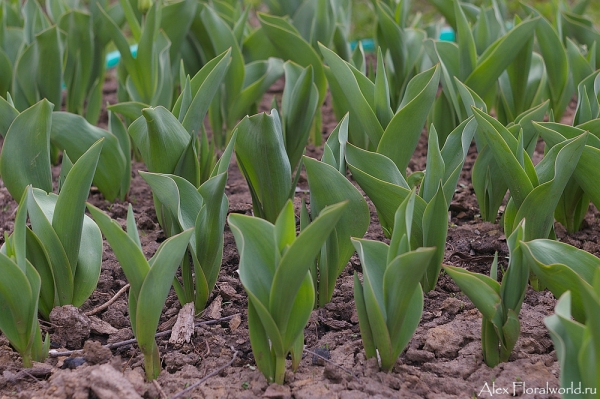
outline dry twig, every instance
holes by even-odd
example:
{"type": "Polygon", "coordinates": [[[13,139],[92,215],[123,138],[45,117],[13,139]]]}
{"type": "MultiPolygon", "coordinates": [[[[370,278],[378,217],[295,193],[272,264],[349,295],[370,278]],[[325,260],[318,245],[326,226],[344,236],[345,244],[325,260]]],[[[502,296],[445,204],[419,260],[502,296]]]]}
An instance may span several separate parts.
{"type": "Polygon", "coordinates": [[[85,313],[86,316],[91,316],[96,314],[102,311],[107,308],[117,300],[130,286],[130,284],[127,284],[119,290],[111,299],[102,305],[97,307],[94,309],[90,311],[85,313]]]}

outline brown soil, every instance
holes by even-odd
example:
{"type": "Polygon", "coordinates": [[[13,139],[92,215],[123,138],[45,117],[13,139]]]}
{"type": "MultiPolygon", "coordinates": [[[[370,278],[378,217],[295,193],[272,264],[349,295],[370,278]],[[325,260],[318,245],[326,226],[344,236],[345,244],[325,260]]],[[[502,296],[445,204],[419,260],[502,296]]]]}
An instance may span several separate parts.
{"type": "MultiPolygon", "coordinates": [[[[358,256],[353,256],[337,282],[332,302],[323,308],[314,311],[305,332],[307,349],[327,355],[331,364],[307,353],[296,373],[287,372],[285,386],[269,385],[255,366],[248,335],[246,310],[247,298],[236,272],[239,259],[232,233],[226,225],[222,267],[216,288],[210,298],[208,309],[197,321],[235,316],[229,320],[196,327],[191,344],[173,345],[168,343],[168,336],[158,338],[164,369],[156,383],[146,383],[142,366],[142,355],[134,343],[110,350],[100,345],[133,338],[129,322],[126,295],[122,296],[107,309],[90,318],[82,314],[110,300],[127,282],[113,252],[106,243],[102,271],[97,290],[79,311],[70,308],[56,310],[50,323],[42,322],[42,328],[61,349],[85,349],[68,357],[51,358],[29,370],[23,370],[19,355],[11,349],[6,338],[0,335],[0,398],[168,398],[230,361],[237,350],[234,363],[185,396],[192,398],[440,398],[490,397],[495,388],[494,398],[511,397],[514,383],[524,382],[527,388],[558,388],[559,367],[551,340],[543,324],[543,318],[552,313],[556,301],[549,292],[528,291],[521,313],[521,335],[509,361],[491,369],[482,362],[480,333],[481,315],[447,275],[442,274],[436,289],[426,295],[422,321],[414,337],[390,373],[380,372],[375,359],[365,360],[353,298],[353,272],[362,270],[358,256]]],[[[487,273],[495,250],[506,265],[507,247],[501,226],[481,221],[470,178],[470,170],[477,155],[471,148],[450,209],[451,217],[444,262],[487,273]]],[[[143,164],[135,162],[129,201],[133,206],[145,254],[150,257],[165,238],[158,224],[150,190],[136,171],[145,169],[143,164]]],[[[599,256],[597,211],[591,208],[582,231],[568,236],[558,224],[556,230],[561,240],[599,256]]],[[[246,183],[233,160],[226,189],[231,212],[251,214],[251,199],[246,183]]],[[[0,181],[0,230],[12,232],[16,205],[0,181]]],[[[109,203],[95,190],[88,200],[124,225],[128,202],[109,203]]],[[[165,305],[159,331],[171,329],[181,305],[172,291],[165,305]]],[[[413,170],[424,170],[427,140],[424,135],[409,167],[413,170]]],[[[365,237],[377,240],[384,239],[373,204],[369,201],[372,223],[365,237]]],[[[324,132],[329,133],[336,124],[328,101],[324,111],[324,132]]],[[[114,83],[109,81],[106,92],[108,102],[115,102],[114,83]]],[[[525,394],[522,398],[559,398],[558,394],[525,394]]],[[[321,150],[309,145],[309,155],[320,158],[321,150]]],[[[283,88],[280,83],[267,97],[272,97],[283,88]]],[[[263,104],[270,104],[271,98],[266,98],[263,104]]],[[[306,187],[306,178],[300,183],[306,187]]]]}

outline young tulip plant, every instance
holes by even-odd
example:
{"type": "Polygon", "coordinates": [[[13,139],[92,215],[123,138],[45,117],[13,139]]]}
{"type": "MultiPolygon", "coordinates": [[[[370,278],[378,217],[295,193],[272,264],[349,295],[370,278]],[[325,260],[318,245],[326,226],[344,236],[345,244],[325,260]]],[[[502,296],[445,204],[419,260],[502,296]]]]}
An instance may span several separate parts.
{"type": "Polygon", "coordinates": [[[374,83],[350,64],[322,45],[321,53],[329,66],[326,70],[336,111],[340,119],[343,114],[350,111],[349,142],[361,148],[377,152],[391,159],[404,176],[406,168],[416,147],[431,108],[435,99],[440,78],[440,69],[436,66],[417,75],[410,80],[397,109],[392,108],[387,77],[384,66],[384,59],[380,50],[378,54],[378,69],[374,83]],[[404,145],[397,145],[401,140],[404,145]]]}
{"type": "Polygon", "coordinates": [[[212,100],[225,76],[231,60],[230,51],[226,51],[211,61],[191,79],[186,79],[182,92],[171,111],[162,106],[147,108],[133,104],[118,104],[110,109],[137,118],[128,128],[128,133],[147,166],[149,172],[172,174],[181,176],[197,187],[209,176],[212,169],[212,152],[208,147],[206,135],[203,128],[203,121],[212,100]],[[202,135],[202,144],[198,136],[202,135]]]}
{"type": "MultiPolygon", "coordinates": [[[[102,147],[104,141],[98,141],[73,164],[67,154],[63,154],[63,168],[61,172],[61,189],[58,195],[29,186],[24,191],[27,195],[26,207],[30,217],[31,229],[26,230],[27,246],[27,257],[37,270],[41,278],[39,312],[47,319],[53,307],[71,304],[78,307],[82,305],[95,289],[100,274],[102,255],[102,240],[100,231],[95,223],[85,215],[85,204],[96,168],[102,147]]],[[[3,169],[3,180],[12,182],[16,186],[24,186],[30,181],[27,176],[16,176],[12,170],[3,169]]]]}
{"type": "Polygon", "coordinates": [[[413,189],[410,195],[403,201],[396,211],[394,229],[389,246],[382,242],[353,238],[352,242],[360,258],[363,271],[363,283],[356,273],[354,277],[354,293],[363,344],[367,358],[379,356],[381,369],[387,372],[391,371],[398,357],[410,340],[417,328],[422,315],[424,299],[420,282],[423,278],[431,262],[435,257],[436,248],[414,248],[410,243],[415,241],[413,225],[413,220],[415,216],[417,195],[413,189]]]}
{"type": "Polygon", "coordinates": [[[237,136],[235,147],[236,157],[238,165],[248,184],[252,198],[254,215],[274,223],[287,201],[293,197],[300,174],[298,169],[296,173],[296,181],[292,182],[292,168],[285,148],[281,122],[277,110],[272,110],[270,115],[263,113],[252,116],[247,116],[236,126],[237,136]]]}
{"type": "Polygon", "coordinates": [[[567,244],[552,240],[542,239],[537,239],[526,242],[521,242],[523,260],[541,283],[550,290],[556,298],[560,298],[565,292],[570,291],[570,311],[575,319],[583,324],[586,320],[586,315],[582,290],[579,288],[583,286],[591,290],[595,275],[600,269],[600,259],[589,253],[567,244]]]}
{"type": "Polygon", "coordinates": [[[540,238],[548,238],[553,229],[554,213],[563,192],[578,163],[584,149],[587,138],[587,133],[570,140],[564,141],[550,150],[539,164],[534,167],[530,157],[524,147],[524,135],[520,134],[517,139],[499,122],[483,112],[474,108],[475,117],[486,142],[510,191],[511,197],[506,207],[504,218],[504,229],[506,234],[510,235],[519,223],[526,217],[528,222],[525,229],[525,240],[540,238]]]}
{"type": "Polygon", "coordinates": [[[500,363],[507,361],[516,343],[520,333],[520,324],[518,316],[525,296],[529,275],[529,269],[527,263],[523,261],[521,243],[525,234],[525,222],[521,222],[507,240],[509,251],[509,264],[500,284],[498,280],[498,257],[496,253],[490,272],[490,277],[476,273],[470,272],[462,268],[444,265],[444,269],[479,310],[482,314],[482,329],[481,333],[483,356],[485,363],[490,367],[494,367],[500,363]]]}
{"type": "Polygon", "coordinates": [[[393,234],[395,215],[398,206],[411,194],[411,187],[422,181],[418,195],[415,200],[415,215],[412,219],[413,229],[411,248],[428,247],[436,247],[436,253],[423,280],[423,290],[427,292],[435,288],[444,252],[447,232],[447,212],[469,147],[478,126],[471,117],[460,125],[449,135],[443,148],[440,151],[435,128],[430,129],[429,147],[426,172],[415,172],[406,180],[392,160],[381,154],[362,150],[348,143],[346,151],[346,161],[353,177],[373,202],[377,210],[380,222],[385,234],[389,237],[393,234]]]}
{"type": "Polygon", "coordinates": [[[572,387],[582,387],[582,391],[572,397],[588,399],[597,399],[599,395],[600,383],[600,324],[597,316],[600,311],[600,271],[596,271],[591,284],[580,279],[580,289],[587,318],[585,323],[574,320],[571,315],[571,305],[572,291],[566,291],[560,298],[555,307],[555,314],[545,318],[544,322],[548,329],[554,344],[560,365],[560,383],[562,388],[568,389],[572,387]]]}
{"type": "Polygon", "coordinates": [[[157,378],[161,370],[160,352],[154,338],[162,310],[172,284],[177,269],[183,257],[194,230],[188,229],[164,241],[150,260],[146,260],[141,245],[131,206],[130,204],[127,217],[127,232],[123,231],[119,224],[97,208],[88,203],[88,209],[112,248],[131,286],[129,292],[129,312],[132,329],[144,358],[146,377],[150,380],[157,378]]]}
{"type": "Polygon", "coordinates": [[[18,351],[22,358],[24,367],[32,367],[32,361],[42,362],[47,356],[50,344],[49,335],[43,342],[38,319],[38,307],[42,282],[40,275],[32,263],[35,259],[30,260],[26,258],[27,252],[27,229],[26,225],[27,213],[27,203],[31,194],[30,186],[25,191],[19,204],[14,225],[14,232],[10,237],[5,232],[5,242],[0,251],[0,272],[2,276],[0,280],[0,302],[3,310],[0,314],[0,330],[7,338],[12,346],[18,351]]]}
{"type": "Polygon", "coordinates": [[[363,196],[353,184],[346,178],[344,162],[345,156],[345,141],[347,140],[348,116],[346,116],[331,134],[326,144],[326,152],[330,156],[324,156],[321,162],[305,156],[303,161],[306,169],[310,191],[310,215],[303,205],[301,212],[301,230],[305,229],[310,223],[311,218],[315,218],[328,206],[347,200],[348,204],[333,231],[323,246],[311,271],[317,294],[317,306],[322,307],[331,301],[337,278],[343,270],[354,251],[350,237],[362,237],[368,229],[370,221],[370,214],[368,206],[363,196]],[[344,145],[340,145],[339,136],[344,137],[343,141],[344,145]]]}
{"type": "Polygon", "coordinates": [[[330,206],[324,209],[312,223],[296,237],[296,223],[292,201],[287,201],[274,225],[260,218],[236,214],[231,214],[228,219],[240,255],[239,270],[240,279],[248,295],[248,323],[252,348],[257,366],[268,380],[283,385],[287,355],[291,354],[293,371],[297,368],[301,359],[304,342],[304,329],[315,304],[315,293],[310,269],[319,251],[327,240],[344,211],[347,205],[343,203],[330,206]]]}
{"type": "Polygon", "coordinates": [[[174,175],[139,172],[151,188],[158,208],[159,221],[168,238],[189,229],[193,229],[188,248],[189,257],[184,257],[182,264],[182,282],[176,279],[173,280],[175,290],[182,305],[193,302],[196,314],[203,310],[215,284],[220,270],[223,250],[223,234],[229,203],[224,192],[228,174],[227,170],[236,138],[235,132],[231,142],[213,170],[210,178],[198,188],[183,178],[174,175]]]}

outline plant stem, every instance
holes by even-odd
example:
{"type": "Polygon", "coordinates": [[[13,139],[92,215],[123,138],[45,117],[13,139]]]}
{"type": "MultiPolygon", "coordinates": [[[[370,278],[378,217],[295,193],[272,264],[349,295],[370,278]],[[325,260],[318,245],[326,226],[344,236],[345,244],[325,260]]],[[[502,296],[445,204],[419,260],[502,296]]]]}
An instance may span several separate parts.
{"type": "Polygon", "coordinates": [[[285,371],[286,365],[286,356],[277,356],[276,354],[275,359],[275,383],[282,385],[284,384],[285,371]]]}
{"type": "Polygon", "coordinates": [[[158,347],[155,342],[150,352],[147,353],[143,353],[146,376],[149,381],[153,380],[157,378],[161,371],[160,353],[158,347]]]}

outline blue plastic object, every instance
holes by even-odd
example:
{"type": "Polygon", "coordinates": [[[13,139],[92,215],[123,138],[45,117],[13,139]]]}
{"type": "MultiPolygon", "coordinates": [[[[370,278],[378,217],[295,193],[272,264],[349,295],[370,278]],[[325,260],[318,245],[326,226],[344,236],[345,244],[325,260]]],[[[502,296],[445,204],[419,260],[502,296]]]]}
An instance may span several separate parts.
{"type": "MultiPolygon", "coordinates": [[[[116,67],[120,60],[120,51],[119,53],[118,49],[107,54],[106,59],[106,68],[109,69],[115,67],[116,67]]],[[[136,57],[137,53],[138,45],[134,44],[130,46],[130,50],[133,57],[136,57]]]]}

